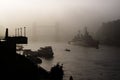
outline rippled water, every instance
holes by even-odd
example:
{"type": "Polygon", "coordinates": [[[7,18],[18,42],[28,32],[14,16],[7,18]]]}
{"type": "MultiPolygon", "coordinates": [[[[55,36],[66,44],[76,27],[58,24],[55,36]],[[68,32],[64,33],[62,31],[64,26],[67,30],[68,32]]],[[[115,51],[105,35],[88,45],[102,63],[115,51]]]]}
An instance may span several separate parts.
{"type": "Polygon", "coordinates": [[[26,48],[30,48],[34,50],[38,49],[40,47],[48,46],[52,46],[53,48],[54,54],[54,58],[50,60],[41,59],[43,60],[43,63],[39,65],[45,68],[45,69],[49,71],[51,67],[55,65],[55,64],[59,62],[59,63],[63,63],[64,67],[65,74],[64,79],[65,80],[69,80],[69,77],[72,75],[74,79],[75,80],[120,80],[120,48],[110,47],[104,46],[100,46],[100,49],[90,48],[83,47],[77,46],[61,43],[32,43],[24,47],[26,48]],[[66,47],[67,48],[71,50],[70,52],[65,51],[66,47]]]}

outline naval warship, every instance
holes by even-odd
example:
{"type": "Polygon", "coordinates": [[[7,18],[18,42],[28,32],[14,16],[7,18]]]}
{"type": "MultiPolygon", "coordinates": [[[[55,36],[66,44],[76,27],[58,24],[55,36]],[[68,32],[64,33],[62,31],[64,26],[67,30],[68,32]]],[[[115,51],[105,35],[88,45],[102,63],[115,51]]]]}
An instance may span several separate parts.
{"type": "Polygon", "coordinates": [[[99,41],[98,41],[94,39],[93,38],[89,33],[87,30],[87,27],[85,27],[85,31],[84,34],[80,33],[80,31],[78,31],[78,34],[74,36],[74,38],[68,43],[71,44],[87,47],[90,47],[99,48],[99,41]]]}

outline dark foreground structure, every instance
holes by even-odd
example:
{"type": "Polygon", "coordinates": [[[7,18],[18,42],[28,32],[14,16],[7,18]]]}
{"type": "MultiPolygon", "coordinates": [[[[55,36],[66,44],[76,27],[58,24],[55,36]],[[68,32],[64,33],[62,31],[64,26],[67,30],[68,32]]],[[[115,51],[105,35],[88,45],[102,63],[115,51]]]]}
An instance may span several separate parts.
{"type": "Polygon", "coordinates": [[[27,40],[28,40],[26,36],[24,35],[25,36],[21,36],[9,37],[8,34],[8,29],[6,29],[6,34],[4,39],[0,40],[0,54],[1,52],[0,57],[0,76],[1,80],[3,79],[4,80],[8,80],[6,79],[13,80],[11,79],[20,80],[62,80],[63,74],[62,66],[58,65],[56,65],[56,67],[51,69],[51,71],[49,72],[42,68],[43,67],[38,67],[37,64],[35,64],[27,58],[24,56],[20,55],[16,53],[16,44],[27,44],[27,40]],[[57,77],[58,79],[55,78],[57,77]]]}

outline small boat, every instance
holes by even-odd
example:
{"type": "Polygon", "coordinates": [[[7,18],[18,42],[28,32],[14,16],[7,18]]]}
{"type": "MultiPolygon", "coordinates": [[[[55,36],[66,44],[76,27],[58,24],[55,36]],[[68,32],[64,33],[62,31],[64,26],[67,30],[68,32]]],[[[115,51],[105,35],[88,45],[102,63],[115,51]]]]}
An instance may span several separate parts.
{"type": "Polygon", "coordinates": [[[32,51],[31,49],[27,49],[23,50],[23,54],[25,55],[29,55],[34,56],[46,58],[53,58],[54,53],[52,47],[51,46],[48,46],[44,47],[39,47],[41,48],[36,51],[32,51]]]}
{"type": "Polygon", "coordinates": [[[71,50],[66,48],[65,51],[66,51],[70,52],[71,50]]]}

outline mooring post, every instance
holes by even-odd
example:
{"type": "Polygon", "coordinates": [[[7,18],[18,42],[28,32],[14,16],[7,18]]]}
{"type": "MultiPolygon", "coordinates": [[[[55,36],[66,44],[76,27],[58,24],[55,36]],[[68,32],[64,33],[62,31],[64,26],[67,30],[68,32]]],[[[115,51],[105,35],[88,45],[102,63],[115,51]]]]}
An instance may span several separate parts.
{"type": "Polygon", "coordinates": [[[24,36],[26,36],[26,27],[24,27],[24,36]]]}

